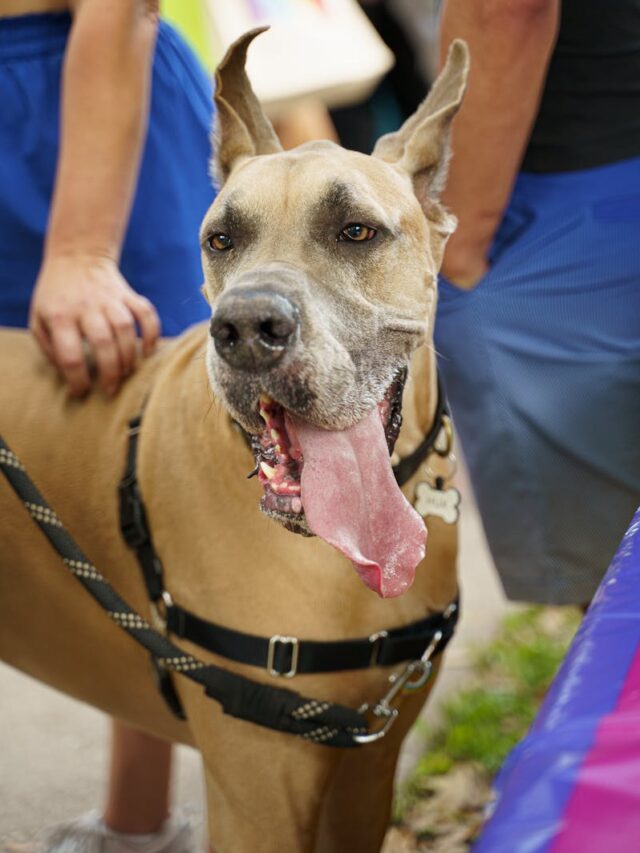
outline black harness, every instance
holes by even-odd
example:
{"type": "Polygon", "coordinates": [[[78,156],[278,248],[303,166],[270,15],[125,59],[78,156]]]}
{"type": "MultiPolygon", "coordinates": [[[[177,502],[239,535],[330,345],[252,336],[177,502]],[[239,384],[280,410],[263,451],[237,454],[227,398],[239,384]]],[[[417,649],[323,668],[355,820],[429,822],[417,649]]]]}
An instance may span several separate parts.
{"type": "MultiPolygon", "coordinates": [[[[313,742],[340,747],[354,747],[382,738],[399,713],[393,702],[401,691],[424,687],[431,673],[432,658],[443,650],[453,634],[458,615],[457,601],[442,612],[403,627],[379,631],[369,637],[340,641],[314,641],[279,635],[268,638],[239,632],[204,619],[174,603],[164,586],[162,563],[155,551],[137,479],[136,462],[141,415],[129,423],[129,442],[125,472],[119,486],[120,520],[123,536],[137,556],[151,604],[153,627],[127,605],[77,546],[27,474],[17,457],[0,437],[0,468],[36,522],[71,572],[119,626],[150,652],[160,690],[172,711],[180,718],[186,718],[169,672],[178,672],[203,686],[207,695],[220,703],[225,713],[272,729],[297,734],[313,742]],[[355,710],[324,701],[306,698],[290,690],[260,683],[184,653],[165,636],[167,631],[228,659],[266,669],[271,676],[292,677],[299,673],[320,673],[391,665],[410,660],[402,674],[392,677],[389,692],[377,702],[355,710]],[[376,719],[379,727],[371,731],[365,714],[376,719]]],[[[437,411],[432,429],[417,449],[394,469],[399,485],[406,483],[433,448],[443,425],[446,408],[439,388],[437,411]]]]}

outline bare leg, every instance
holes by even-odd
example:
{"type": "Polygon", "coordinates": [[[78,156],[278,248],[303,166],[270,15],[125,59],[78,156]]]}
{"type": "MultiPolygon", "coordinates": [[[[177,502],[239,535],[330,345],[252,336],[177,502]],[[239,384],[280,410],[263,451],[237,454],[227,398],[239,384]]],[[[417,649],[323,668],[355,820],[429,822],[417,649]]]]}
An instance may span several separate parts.
{"type": "Polygon", "coordinates": [[[104,813],[104,820],[108,828],[116,832],[132,834],[148,834],[158,832],[169,815],[170,778],[171,772],[171,744],[114,720],[112,730],[112,752],[107,802],[104,813]]]}

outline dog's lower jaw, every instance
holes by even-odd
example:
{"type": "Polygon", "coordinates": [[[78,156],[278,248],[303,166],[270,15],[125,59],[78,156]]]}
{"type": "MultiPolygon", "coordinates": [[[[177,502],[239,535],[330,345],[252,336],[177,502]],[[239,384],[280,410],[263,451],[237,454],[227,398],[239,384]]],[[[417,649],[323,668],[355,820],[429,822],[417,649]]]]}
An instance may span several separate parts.
{"type": "Polygon", "coordinates": [[[271,509],[265,506],[264,497],[260,500],[260,510],[266,517],[275,521],[282,525],[288,531],[307,537],[314,537],[315,535],[310,529],[304,514],[294,516],[271,509]]]}

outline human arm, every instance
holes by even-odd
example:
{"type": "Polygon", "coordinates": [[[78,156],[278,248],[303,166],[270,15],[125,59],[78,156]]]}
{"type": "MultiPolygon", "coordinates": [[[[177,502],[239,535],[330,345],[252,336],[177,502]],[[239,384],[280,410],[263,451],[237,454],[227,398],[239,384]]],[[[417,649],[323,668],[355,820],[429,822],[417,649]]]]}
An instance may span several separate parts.
{"type": "Polygon", "coordinates": [[[450,42],[457,37],[465,39],[470,48],[471,70],[467,95],[453,125],[452,136],[453,156],[443,202],[458,218],[458,228],[447,244],[442,270],[447,278],[462,288],[471,289],[487,270],[487,253],[508,202],[540,100],[549,60],[556,40],[561,0],[446,0],[442,15],[440,33],[440,55],[443,62],[450,42]]]}
{"type": "Polygon", "coordinates": [[[120,251],[135,189],[146,128],[150,90],[151,65],[157,29],[157,3],[152,0],[118,0],[117,4],[96,0],[77,0],[72,4],[74,18],[65,56],[62,84],[61,143],[43,260],[31,305],[30,326],[47,356],[62,371],[72,394],[84,394],[91,384],[83,349],[83,338],[89,342],[104,391],[112,394],[136,363],[135,323],[139,324],[145,354],[150,352],[159,334],[159,322],[152,304],[131,289],[118,270],[120,251]]]}

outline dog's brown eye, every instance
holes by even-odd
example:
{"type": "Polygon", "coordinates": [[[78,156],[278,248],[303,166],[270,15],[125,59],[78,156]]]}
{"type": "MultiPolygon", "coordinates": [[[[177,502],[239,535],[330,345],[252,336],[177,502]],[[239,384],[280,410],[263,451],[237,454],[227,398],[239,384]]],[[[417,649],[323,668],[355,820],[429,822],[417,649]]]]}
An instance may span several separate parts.
{"type": "Polygon", "coordinates": [[[226,251],[232,248],[233,244],[232,240],[228,235],[221,232],[210,235],[209,242],[210,247],[216,251],[226,251]]]}
{"type": "Polygon", "coordinates": [[[355,242],[364,242],[372,239],[377,234],[376,230],[368,226],[358,223],[354,223],[346,226],[340,233],[339,240],[355,242]]]}

